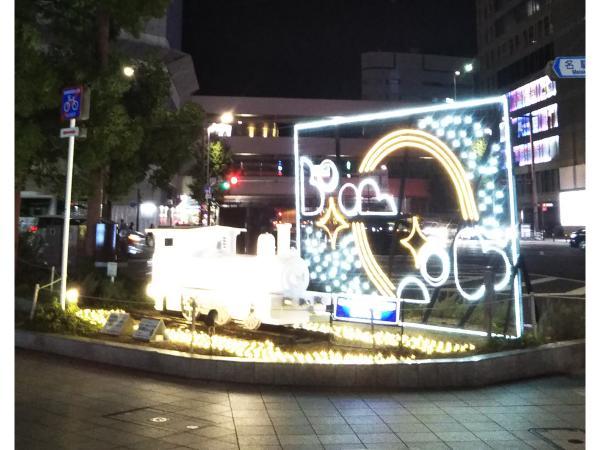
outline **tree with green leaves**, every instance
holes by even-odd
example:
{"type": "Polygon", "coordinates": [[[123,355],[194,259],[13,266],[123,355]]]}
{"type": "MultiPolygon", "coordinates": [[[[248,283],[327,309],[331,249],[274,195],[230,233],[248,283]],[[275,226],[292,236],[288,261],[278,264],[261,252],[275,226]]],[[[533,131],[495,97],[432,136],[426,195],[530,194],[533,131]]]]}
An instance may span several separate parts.
{"type": "MultiPolygon", "coordinates": [[[[29,177],[59,193],[64,192],[66,143],[57,138],[59,124],[60,87],[85,84],[92,88],[90,119],[83,124],[87,129],[87,138],[77,141],[74,160],[73,197],[87,199],[88,252],[93,251],[94,237],[93,226],[101,216],[102,205],[126,193],[134,183],[147,179],[156,187],[166,188],[174,175],[200,150],[197,146],[202,130],[204,115],[200,107],[191,103],[184,105],[178,110],[168,108],[170,81],[164,65],[152,55],[136,61],[119,51],[116,38],[124,31],[136,36],[147,20],[163,16],[170,0],[129,0],[125,2],[113,0],[20,0],[17,5],[16,79],[22,83],[17,90],[24,99],[16,101],[17,173],[20,182],[29,177]],[[130,78],[123,76],[122,67],[134,64],[135,76],[130,78]],[[27,100],[34,104],[28,110],[27,100]]],[[[108,217],[109,212],[105,207],[103,216],[108,217]]]]}
{"type": "Polygon", "coordinates": [[[205,189],[211,178],[215,179],[214,186],[211,187],[212,195],[212,199],[217,202],[222,202],[225,192],[218,188],[218,180],[222,179],[232,162],[232,156],[230,146],[225,142],[217,139],[211,142],[209,146],[209,178],[207,181],[206,160],[205,153],[196,153],[195,163],[189,172],[194,181],[188,186],[192,192],[192,197],[199,202],[206,201],[206,196],[205,189]]]}

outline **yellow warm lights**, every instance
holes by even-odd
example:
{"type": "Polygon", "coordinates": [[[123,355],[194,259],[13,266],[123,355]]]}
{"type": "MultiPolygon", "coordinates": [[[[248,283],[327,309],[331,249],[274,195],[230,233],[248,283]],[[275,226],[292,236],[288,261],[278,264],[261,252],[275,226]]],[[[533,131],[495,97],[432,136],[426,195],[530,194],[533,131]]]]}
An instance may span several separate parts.
{"type": "Polygon", "coordinates": [[[92,309],[87,308],[83,309],[78,309],[74,314],[81,319],[86,321],[94,325],[103,327],[107,321],[111,313],[125,313],[125,311],[120,309],[111,310],[97,309],[92,309]]]}
{"type": "Polygon", "coordinates": [[[415,235],[418,234],[422,241],[427,242],[427,237],[423,234],[419,224],[418,217],[414,216],[412,220],[412,228],[408,237],[400,240],[400,243],[409,250],[413,257],[415,264],[415,268],[419,268],[418,254],[417,256],[418,249],[415,249],[411,242],[415,235]]]}
{"type": "Polygon", "coordinates": [[[456,190],[463,219],[476,221],[480,218],[471,186],[462,165],[456,156],[444,142],[429,133],[420,130],[410,129],[401,129],[388,134],[373,145],[359,166],[359,173],[371,172],[376,169],[384,158],[396,150],[411,148],[416,148],[424,151],[440,162],[450,177],[456,190]]]}
{"type": "Polygon", "coordinates": [[[348,341],[359,342],[366,344],[375,344],[376,346],[399,347],[401,342],[403,347],[430,355],[436,353],[442,354],[455,353],[462,353],[475,350],[475,346],[471,343],[459,343],[448,341],[440,341],[430,338],[423,337],[422,335],[412,336],[407,334],[393,333],[385,331],[378,331],[373,333],[349,326],[333,326],[326,324],[309,323],[302,325],[298,325],[295,327],[312,331],[332,334],[337,337],[348,341]]]}
{"type": "Polygon", "coordinates": [[[335,249],[338,235],[340,231],[351,228],[349,224],[345,219],[344,216],[340,213],[336,207],[335,201],[333,197],[329,197],[328,202],[328,208],[323,216],[316,223],[316,225],[324,230],[329,236],[331,248],[335,249]]]}
{"type": "MultiPolygon", "coordinates": [[[[182,328],[167,328],[165,333],[168,340],[173,343],[188,346],[193,342],[194,349],[222,353],[257,361],[289,363],[322,364],[350,363],[365,364],[376,363],[381,364],[416,360],[415,354],[406,357],[387,355],[382,353],[346,352],[331,350],[293,351],[283,350],[269,340],[261,341],[244,339],[221,335],[210,335],[202,331],[193,333],[189,330],[182,328]]],[[[384,347],[402,347],[429,355],[436,354],[462,353],[476,350],[472,343],[458,343],[447,341],[439,341],[419,335],[418,336],[380,331],[373,333],[349,326],[332,326],[328,324],[310,323],[296,326],[310,331],[333,334],[341,339],[384,347]]],[[[124,313],[124,310],[81,309],[76,312],[77,317],[99,326],[103,326],[112,312],[124,313]]]]}

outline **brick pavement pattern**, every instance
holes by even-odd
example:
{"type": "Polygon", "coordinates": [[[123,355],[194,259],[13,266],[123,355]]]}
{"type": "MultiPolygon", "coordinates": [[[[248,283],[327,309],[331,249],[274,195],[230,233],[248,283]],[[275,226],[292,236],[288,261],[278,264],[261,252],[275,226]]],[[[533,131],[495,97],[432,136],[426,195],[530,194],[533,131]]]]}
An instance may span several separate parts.
{"type": "Polygon", "coordinates": [[[582,432],[553,430],[558,428],[585,429],[585,381],[583,375],[542,378],[483,388],[436,391],[404,391],[291,388],[198,382],[122,369],[23,350],[16,350],[15,367],[16,449],[67,449],[74,450],[117,449],[353,449],[357,448],[390,449],[527,449],[584,448],[582,432]]]}

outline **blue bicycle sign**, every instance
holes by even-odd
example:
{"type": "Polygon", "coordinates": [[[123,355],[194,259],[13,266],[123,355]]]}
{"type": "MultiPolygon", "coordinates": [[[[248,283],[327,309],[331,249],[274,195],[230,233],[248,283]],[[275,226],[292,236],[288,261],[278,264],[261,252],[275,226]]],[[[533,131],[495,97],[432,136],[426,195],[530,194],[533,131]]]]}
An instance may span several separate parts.
{"type": "Polygon", "coordinates": [[[61,117],[63,120],[74,119],[79,118],[81,111],[82,91],[83,91],[82,87],[72,87],[63,89],[61,107],[61,117]]]}

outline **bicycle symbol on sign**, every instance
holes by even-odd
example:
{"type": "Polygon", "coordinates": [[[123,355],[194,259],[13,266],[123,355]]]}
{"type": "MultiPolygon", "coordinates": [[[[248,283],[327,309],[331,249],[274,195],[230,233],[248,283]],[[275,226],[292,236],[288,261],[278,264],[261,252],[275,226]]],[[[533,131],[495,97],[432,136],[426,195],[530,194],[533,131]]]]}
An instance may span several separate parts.
{"type": "Polygon", "coordinates": [[[71,111],[76,112],[79,108],[79,102],[75,97],[74,95],[68,95],[67,98],[67,102],[66,100],[63,104],[63,109],[64,113],[68,113],[71,111]]]}

